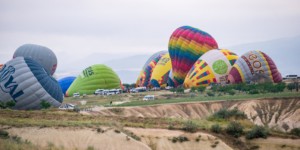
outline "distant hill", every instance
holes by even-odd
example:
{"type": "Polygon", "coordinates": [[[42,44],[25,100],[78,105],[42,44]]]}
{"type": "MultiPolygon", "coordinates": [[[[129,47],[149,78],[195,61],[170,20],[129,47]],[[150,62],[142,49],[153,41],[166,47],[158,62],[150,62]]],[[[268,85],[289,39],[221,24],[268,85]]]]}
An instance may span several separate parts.
{"type": "Polygon", "coordinates": [[[111,60],[103,63],[115,70],[121,79],[122,82],[125,83],[135,83],[136,80],[142,68],[145,63],[149,58],[152,55],[134,55],[136,56],[131,56],[119,59],[111,60]]]}
{"type": "Polygon", "coordinates": [[[251,50],[259,50],[265,53],[271,57],[277,66],[279,70],[283,76],[287,74],[296,74],[300,75],[300,66],[299,68],[300,62],[300,36],[296,36],[298,37],[285,38],[273,40],[268,41],[245,44],[233,46],[229,46],[228,49],[231,50],[239,55],[239,56],[251,50]]]}
{"type": "Polygon", "coordinates": [[[113,54],[95,53],[83,58],[73,61],[64,63],[60,63],[55,74],[56,74],[57,78],[59,78],[72,75],[72,76],[76,76],[84,69],[89,66],[96,64],[104,64],[110,67],[118,74],[121,79],[123,83],[134,83],[136,80],[143,66],[146,61],[151,55],[144,54],[142,55],[138,55],[128,56],[113,54]]]}

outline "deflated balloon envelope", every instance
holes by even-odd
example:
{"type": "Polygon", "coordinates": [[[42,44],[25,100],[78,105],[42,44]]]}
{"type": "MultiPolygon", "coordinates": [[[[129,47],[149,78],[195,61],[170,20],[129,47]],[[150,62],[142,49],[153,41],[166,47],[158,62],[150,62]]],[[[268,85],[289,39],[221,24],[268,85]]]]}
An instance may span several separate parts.
{"type": "Polygon", "coordinates": [[[68,89],[66,93],[66,96],[72,96],[74,92],[75,93],[79,92],[81,94],[92,94],[94,93],[96,89],[110,89],[121,88],[121,82],[118,76],[111,68],[106,66],[106,65],[101,64],[97,64],[89,67],[83,70],[80,75],[76,77],[76,78],[68,89]]]}
{"type": "Polygon", "coordinates": [[[65,94],[67,90],[73,82],[74,81],[76,77],[72,76],[68,76],[70,77],[65,77],[58,80],[58,82],[61,88],[63,93],[65,94]]]}
{"type": "Polygon", "coordinates": [[[55,72],[57,65],[57,60],[56,56],[51,49],[48,48],[43,46],[32,44],[25,44],[17,48],[17,49],[14,53],[13,58],[18,57],[26,57],[31,58],[36,61],[41,65],[42,65],[48,74],[53,75],[55,72]]]}
{"type": "Polygon", "coordinates": [[[275,64],[271,58],[267,55],[264,53],[260,51],[249,51],[240,57],[236,62],[230,72],[228,76],[228,82],[233,83],[241,83],[262,82],[272,82],[277,83],[282,81],[282,77],[275,64]]]}
{"type": "Polygon", "coordinates": [[[144,65],[136,82],[136,86],[142,87],[145,86],[147,87],[150,86],[150,80],[153,70],[155,67],[157,63],[163,55],[167,53],[167,51],[160,51],[154,54],[148,59],[144,65]]]}
{"type": "Polygon", "coordinates": [[[213,37],[207,33],[196,28],[188,26],[182,26],[174,31],[170,38],[169,43],[169,53],[171,58],[173,75],[172,77],[174,82],[176,86],[183,84],[186,75],[196,60],[206,52],[212,49],[217,49],[218,47],[217,43],[213,37]]]}
{"type": "Polygon", "coordinates": [[[230,51],[225,49],[220,49],[222,50],[214,49],[216,50],[211,50],[207,52],[198,59],[192,67],[188,74],[187,75],[184,82],[184,86],[187,88],[203,86],[206,86],[212,83],[224,83],[224,85],[227,81],[228,74],[233,65],[238,58],[238,56],[234,53],[230,51]]]}
{"type": "Polygon", "coordinates": [[[169,78],[169,73],[172,66],[171,65],[171,60],[169,54],[170,53],[167,53],[163,55],[157,63],[153,70],[150,80],[152,86],[155,87],[165,87],[169,78]]]}
{"type": "Polygon", "coordinates": [[[39,63],[30,58],[18,57],[11,60],[6,63],[0,71],[0,102],[7,102],[12,100],[16,102],[16,104],[12,109],[20,109],[24,110],[31,109],[41,109],[41,104],[40,106],[41,101],[45,101],[49,103],[55,107],[59,107],[63,100],[63,94],[61,89],[57,81],[48,74],[39,63]]]}

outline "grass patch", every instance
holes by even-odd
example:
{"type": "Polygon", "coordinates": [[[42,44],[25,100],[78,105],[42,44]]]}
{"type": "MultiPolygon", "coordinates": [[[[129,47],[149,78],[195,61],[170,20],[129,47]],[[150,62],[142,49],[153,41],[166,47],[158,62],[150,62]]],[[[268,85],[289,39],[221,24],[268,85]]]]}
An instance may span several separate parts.
{"type": "Polygon", "coordinates": [[[164,99],[149,101],[135,100],[131,100],[133,101],[125,103],[118,105],[113,106],[116,107],[122,107],[141,106],[155,105],[162,104],[178,103],[195,102],[210,101],[229,100],[245,100],[249,99],[268,98],[272,98],[277,97],[275,98],[288,97],[300,97],[299,93],[295,92],[283,92],[279,93],[268,93],[251,95],[249,94],[237,93],[234,95],[225,95],[210,97],[206,96],[202,94],[197,95],[193,98],[190,98],[189,92],[188,94],[182,94],[181,97],[175,97],[168,99],[164,99]]]}

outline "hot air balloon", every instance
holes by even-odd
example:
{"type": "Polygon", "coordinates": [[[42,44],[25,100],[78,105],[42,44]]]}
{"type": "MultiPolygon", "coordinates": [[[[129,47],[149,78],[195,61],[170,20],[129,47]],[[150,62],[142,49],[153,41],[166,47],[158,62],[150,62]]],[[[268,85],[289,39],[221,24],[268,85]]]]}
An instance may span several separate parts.
{"type": "Polygon", "coordinates": [[[0,71],[0,102],[7,102],[12,100],[17,104],[12,108],[15,109],[25,110],[32,109],[41,109],[41,102],[45,101],[49,103],[54,107],[59,107],[63,100],[63,94],[61,89],[57,81],[48,74],[39,63],[30,58],[18,57],[11,60],[6,63],[0,71]]]}
{"type": "Polygon", "coordinates": [[[229,73],[228,78],[228,82],[231,83],[242,83],[261,82],[272,82],[277,83],[282,81],[282,77],[275,64],[271,58],[267,55],[264,53],[260,51],[249,51],[240,57],[233,66],[233,67],[229,73]]]}
{"type": "Polygon", "coordinates": [[[75,79],[77,77],[71,76],[67,77],[65,77],[58,80],[58,82],[61,88],[63,93],[65,94],[67,90],[75,79]]]}
{"type": "Polygon", "coordinates": [[[169,78],[169,73],[172,66],[171,65],[171,60],[169,54],[170,53],[165,53],[160,59],[153,70],[150,80],[152,86],[155,87],[165,87],[169,78]]]}
{"type": "Polygon", "coordinates": [[[157,63],[163,55],[167,53],[167,51],[160,51],[156,53],[151,56],[146,62],[143,67],[137,80],[136,84],[138,87],[142,87],[146,86],[146,87],[150,86],[150,80],[152,73],[153,70],[157,63]]]}
{"type": "Polygon", "coordinates": [[[224,85],[227,81],[228,74],[233,65],[238,58],[238,56],[234,53],[228,50],[224,49],[219,50],[215,49],[216,50],[211,50],[207,52],[198,59],[192,67],[190,71],[188,73],[186,77],[184,82],[184,86],[187,88],[203,86],[206,86],[212,83],[224,83],[224,85]]]}
{"type": "Polygon", "coordinates": [[[168,78],[167,83],[168,86],[175,87],[175,84],[172,79],[173,75],[173,72],[171,67],[168,78]]]}
{"type": "Polygon", "coordinates": [[[66,96],[70,96],[78,92],[81,94],[92,94],[94,93],[96,89],[110,89],[121,88],[121,82],[117,74],[110,68],[105,65],[101,64],[97,64],[86,68],[82,72],[73,82],[68,89],[66,93],[66,96]]]}
{"type": "Polygon", "coordinates": [[[25,44],[17,48],[17,49],[14,53],[13,58],[21,56],[22,57],[26,57],[31,58],[36,61],[41,65],[42,65],[48,74],[53,75],[56,69],[57,65],[57,60],[56,56],[51,49],[48,48],[43,46],[32,44],[25,44]]]}
{"type": "Polygon", "coordinates": [[[206,52],[212,49],[216,49],[218,48],[218,44],[217,43],[212,36],[207,33],[196,28],[195,28],[188,26],[182,26],[174,31],[170,38],[169,43],[169,53],[171,58],[172,64],[173,76],[173,80],[176,86],[181,85],[184,81],[186,75],[190,69],[199,57],[203,55],[206,52]]]}

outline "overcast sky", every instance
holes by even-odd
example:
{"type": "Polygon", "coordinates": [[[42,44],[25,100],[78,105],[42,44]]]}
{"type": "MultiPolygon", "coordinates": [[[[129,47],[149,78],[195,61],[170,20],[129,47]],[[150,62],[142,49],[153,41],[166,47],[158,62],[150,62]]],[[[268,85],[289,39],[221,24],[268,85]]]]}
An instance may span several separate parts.
{"type": "MultiPolygon", "coordinates": [[[[196,27],[209,33],[215,38],[221,48],[234,45],[281,38],[284,37],[291,37],[300,35],[300,0],[207,0],[207,1],[195,0],[95,0],[0,0],[0,63],[4,63],[11,58],[16,48],[26,43],[30,43],[42,45],[51,49],[56,53],[59,63],[63,63],[67,59],[76,59],[96,53],[109,53],[113,54],[117,53],[127,55],[144,54],[148,54],[163,50],[167,50],[169,37],[176,28],[185,25],[196,27]]],[[[115,55],[107,55],[111,58],[115,55]]]]}

